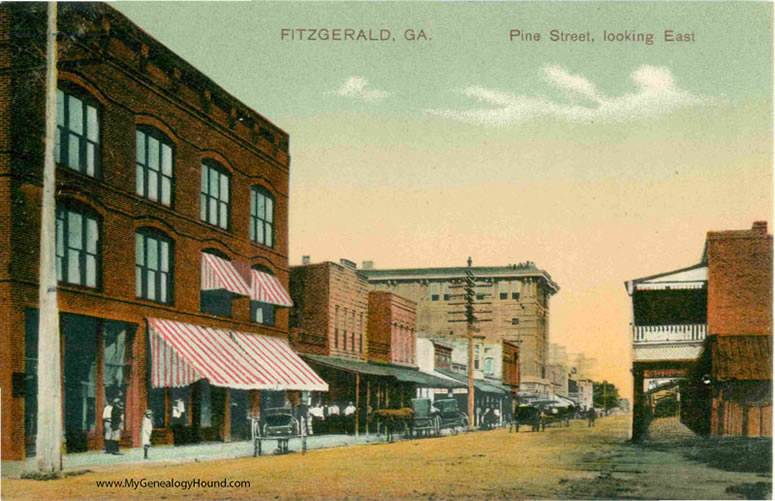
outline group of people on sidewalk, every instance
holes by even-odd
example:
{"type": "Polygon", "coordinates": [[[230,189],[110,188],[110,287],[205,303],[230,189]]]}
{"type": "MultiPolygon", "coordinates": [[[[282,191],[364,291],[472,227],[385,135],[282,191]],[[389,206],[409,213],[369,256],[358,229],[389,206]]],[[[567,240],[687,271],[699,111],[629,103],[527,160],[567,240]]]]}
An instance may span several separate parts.
{"type": "MultiPolygon", "coordinates": [[[[351,401],[341,409],[339,405],[335,403],[325,405],[318,403],[314,406],[310,407],[308,413],[311,418],[313,434],[336,433],[341,433],[354,434],[356,414],[356,408],[351,401]]],[[[362,421],[365,416],[361,417],[362,421]]]]}
{"type": "MultiPolygon", "coordinates": [[[[123,454],[119,450],[119,446],[124,420],[123,404],[121,398],[117,397],[103,409],[104,446],[105,454],[119,455],[123,454]]],[[[153,428],[153,412],[148,408],[144,414],[141,427],[141,444],[144,450],[144,458],[149,459],[148,453],[151,445],[151,436],[153,428]]]]}

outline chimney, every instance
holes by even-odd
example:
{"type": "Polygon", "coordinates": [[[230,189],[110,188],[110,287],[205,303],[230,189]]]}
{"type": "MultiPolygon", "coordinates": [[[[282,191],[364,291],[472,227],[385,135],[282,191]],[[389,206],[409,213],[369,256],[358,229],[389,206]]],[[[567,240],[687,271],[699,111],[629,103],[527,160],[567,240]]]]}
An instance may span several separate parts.
{"type": "Polygon", "coordinates": [[[370,261],[363,261],[362,264],[362,269],[365,270],[373,270],[374,268],[374,261],[372,260],[368,260],[370,261]]]}
{"type": "Polygon", "coordinates": [[[309,265],[311,260],[309,255],[306,255],[302,256],[302,265],[309,265]]]}
{"type": "Polygon", "coordinates": [[[756,221],[753,223],[752,230],[756,233],[762,235],[767,235],[767,222],[765,221],[756,221]]]}
{"type": "Polygon", "coordinates": [[[342,258],[340,258],[340,265],[341,265],[346,268],[353,269],[351,270],[356,270],[357,266],[356,263],[350,260],[342,258]]]}

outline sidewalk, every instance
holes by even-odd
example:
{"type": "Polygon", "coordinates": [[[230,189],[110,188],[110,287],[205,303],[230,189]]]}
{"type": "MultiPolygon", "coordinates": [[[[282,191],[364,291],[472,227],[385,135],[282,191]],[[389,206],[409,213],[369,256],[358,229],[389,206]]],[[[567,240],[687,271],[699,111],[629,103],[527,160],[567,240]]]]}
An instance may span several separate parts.
{"type": "MultiPolygon", "coordinates": [[[[249,440],[229,443],[220,442],[179,446],[158,446],[150,448],[148,460],[143,459],[143,448],[121,449],[121,455],[110,455],[100,451],[93,451],[63,455],[63,472],[74,471],[112,465],[121,465],[167,463],[171,464],[228,459],[253,456],[254,450],[253,442],[249,440]]],[[[321,449],[379,442],[384,442],[384,435],[362,434],[358,437],[347,435],[315,435],[307,437],[307,450],[321,449]]],[[[35,471],[35,457],[20,461],[2,461],[2,478],[18,478],[23,471],[35,471]]],[[[276,441],[269,440],[262,443],[263,455],[271,455],[276,447],[276,441]]],[[[301,452],[301,438],[294,438],[289,441],[290,452],[301,452]]]]}

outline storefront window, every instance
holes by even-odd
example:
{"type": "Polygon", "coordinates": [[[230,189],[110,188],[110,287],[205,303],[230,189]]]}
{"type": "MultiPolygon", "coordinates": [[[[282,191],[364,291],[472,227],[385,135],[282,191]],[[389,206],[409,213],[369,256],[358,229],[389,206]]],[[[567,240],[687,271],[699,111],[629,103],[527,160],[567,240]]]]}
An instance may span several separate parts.
{"type": "Polygon", "coordinates": [[[207,428],[212,426],[212,412],[210,388],[209,384],[206,380],[202,380],[198,383],[200,386],[200,426],[203,428],[207,428]]]}
{"type": "Polygon", "coordinates": [[[165,406],[165,388],[153,388],[149,391],[148,398],[148,407],[153,413],[153,428],[165,428],[165,417],[166,413],[165,406]]]}
{"type": "Polygon", "coordinates": [[[39,315],[37,309],[29,308],[25,312],[25,437],[26,441],[27,455],[34,455],[35,451],[35,439],[37,432],[37,371],[38,349],[38,323],[39,315]]]}
{"type": "Polygon", "coordinates": [[[64,355],[64,426],[68,452],[87,451],[87,432],[96,429],[96,399],[97,319],[79,315],[62,315],[62,332],[65,340],[64,355]]]}
{"type": "Polygon", "coordinates": [[[120,398],[125,406],[125,400],[127,381],[129,373],[129,366],[126,355],[128,342],[126,324],[119,322],[113,322],[107,321],[105,325],[104,352],[104,375],[105,401],[109,402],[116,398],[120,398]]]}

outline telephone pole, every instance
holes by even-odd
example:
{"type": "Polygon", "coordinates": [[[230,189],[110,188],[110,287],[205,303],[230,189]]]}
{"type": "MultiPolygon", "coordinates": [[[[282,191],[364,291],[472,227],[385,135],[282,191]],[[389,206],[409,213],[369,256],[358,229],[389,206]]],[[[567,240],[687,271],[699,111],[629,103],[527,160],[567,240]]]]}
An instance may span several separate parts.
{"type": "Polygon", "coordinates": [[[491,313],[491,311],[477,310],[475,306],[488,303],[477,302],[477,296],[484,298],[487,294],[477,294],[476,287],[482,285],[477,285],[477,280],[471,268],[472,264],[472,260],[469,256],[467,263],[468,264],[462,284],[452,286],[452,288],[462,288],[464,293],[452,295],[455,297],[461,297],[465,300],[461,303],[450,303],[453,305],[460,305],[464,306],[464,311],[452,311],[451,314],[463,314],[465,318],[449,320],[452,322],[466,322],[466,330],[468,346],[468,408],[469,430],[473,429],[474,425],[474,410],[475,398],[474,375],[474,349],[473,334],[476,329],[475,323],[491,321],[491,319],[478,319],[477,314],[484,314],[491,313]]]}
{"type": "Polygon", "coordinates": [[[38,380],[37,397],[38,401],[36,447],[37,470],[42,473],[58,472],[62,470],[62,419],[61,368],[59,321],[57,298],[57,280],[55,262],[55,167],[56,120],[57,66],[57,1],[50,1],[48,5],[47,49],[46,64],[46,124],[40,242],[38,352],[37,374],[38,380]]]}

